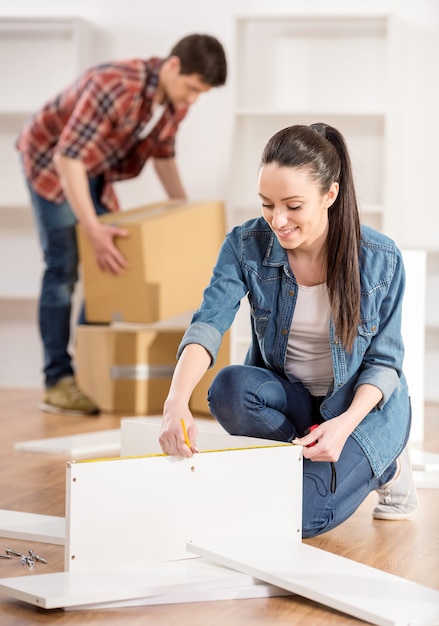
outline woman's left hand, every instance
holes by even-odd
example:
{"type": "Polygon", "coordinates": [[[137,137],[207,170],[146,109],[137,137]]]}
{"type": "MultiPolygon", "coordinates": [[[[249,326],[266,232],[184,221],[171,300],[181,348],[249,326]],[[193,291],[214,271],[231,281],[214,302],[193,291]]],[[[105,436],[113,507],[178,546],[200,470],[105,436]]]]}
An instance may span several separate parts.
{"type": "Polygon", "coordinates": [[[319,425],[308,434],[301,438],[297,438],[292,441],[293,444],[303,446],[303,456],[313,461],[326,462],[336,462],[339,458],[345,443],[351,432],[343,420],[342,416],[328,420],[319,425]]]}

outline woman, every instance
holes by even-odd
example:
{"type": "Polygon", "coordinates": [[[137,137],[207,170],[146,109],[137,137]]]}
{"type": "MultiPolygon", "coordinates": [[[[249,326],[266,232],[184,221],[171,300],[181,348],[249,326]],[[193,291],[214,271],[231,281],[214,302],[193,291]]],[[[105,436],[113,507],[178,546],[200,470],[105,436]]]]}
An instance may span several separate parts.
{"type": "Polygon", "coordinates": [[[197,429],[188,407],[192,390],[216,357],[224,332],[230,327],[243,297],[247,294],[251,310],[252,340],[244,365],[227,366],[217,374],[208,393],[211,412],[228,433],[290,442],[304,446],[303,537],[311,537],[334,528],[350,516],[371,491],[378,490],[379,501],[372,515],[380,519],[405,519],[415,511],[417,503],[406,446],[411,422],[410,400],[402,367],[404,349],[401,334],[401,311],[405,277],[401,253],[388,237],[360,224],[349,155],[341,133],[325,123],[308,126],[293,126],[275,133],[263,151],[257,184],[264,215],[231,230],[223,245],[200,309],[196,312],[179,348],[179,359],[165,406],[160,443],[165,453],[190,457],[196,450],[197,429]],[[185,419],[191,448],[184,444],[180,420],[185,419]]]}

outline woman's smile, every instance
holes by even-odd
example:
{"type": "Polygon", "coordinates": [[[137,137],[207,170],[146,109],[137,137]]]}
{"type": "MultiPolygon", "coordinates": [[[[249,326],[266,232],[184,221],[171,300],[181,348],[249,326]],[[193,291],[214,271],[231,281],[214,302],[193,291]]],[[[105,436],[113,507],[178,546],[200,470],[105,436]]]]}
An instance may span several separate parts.
{"type": "Polygon", "coordinates": [[[295,227],[291,227],[287,229],[283,229],[281,230],[277,229],[273,229],[276,236],[281,240],[286,240],[291,236],[295,234],[299,229],[298,225],[295,227]]]}

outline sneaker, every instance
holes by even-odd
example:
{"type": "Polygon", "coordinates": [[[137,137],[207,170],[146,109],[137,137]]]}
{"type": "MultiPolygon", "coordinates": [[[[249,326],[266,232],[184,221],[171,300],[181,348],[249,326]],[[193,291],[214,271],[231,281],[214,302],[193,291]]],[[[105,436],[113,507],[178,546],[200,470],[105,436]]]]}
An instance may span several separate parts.
{"type": "Polygon", "coordinates": [[[385,520],[401,520],[409,518],[416,510],[418,502],[413,478],[408,450],[406,446],[397,461],[397,468],[395,477],[381,488],[377,490],[379,497],[379,502],[373,511],[373,518],[385,520]]]}
{"type": "Polygon", "coordinates": [[[40,410],[47,412],[68,415],[95,415],[99,413],[99,408],[86,396],[79,389],[73,376],[68,376],[61,379],[53,386],[47,388],[42,402],[39,406],[40,410]]]}

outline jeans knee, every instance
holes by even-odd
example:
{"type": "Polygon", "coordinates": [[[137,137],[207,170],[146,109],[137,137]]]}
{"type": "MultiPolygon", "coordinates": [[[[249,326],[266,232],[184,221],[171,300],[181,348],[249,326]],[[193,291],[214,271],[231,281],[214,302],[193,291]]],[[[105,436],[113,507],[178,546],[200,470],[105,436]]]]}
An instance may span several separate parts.
{"type": "Polygon", "coordinates": [[[228,403],[227,398],[233,394],[233,386],[236,378],[233,374],[233,371],[236,366],[227,366],[219,371],[214,378],[208,391],[208,401],[212,414],[216,417],[228,403]]]}

